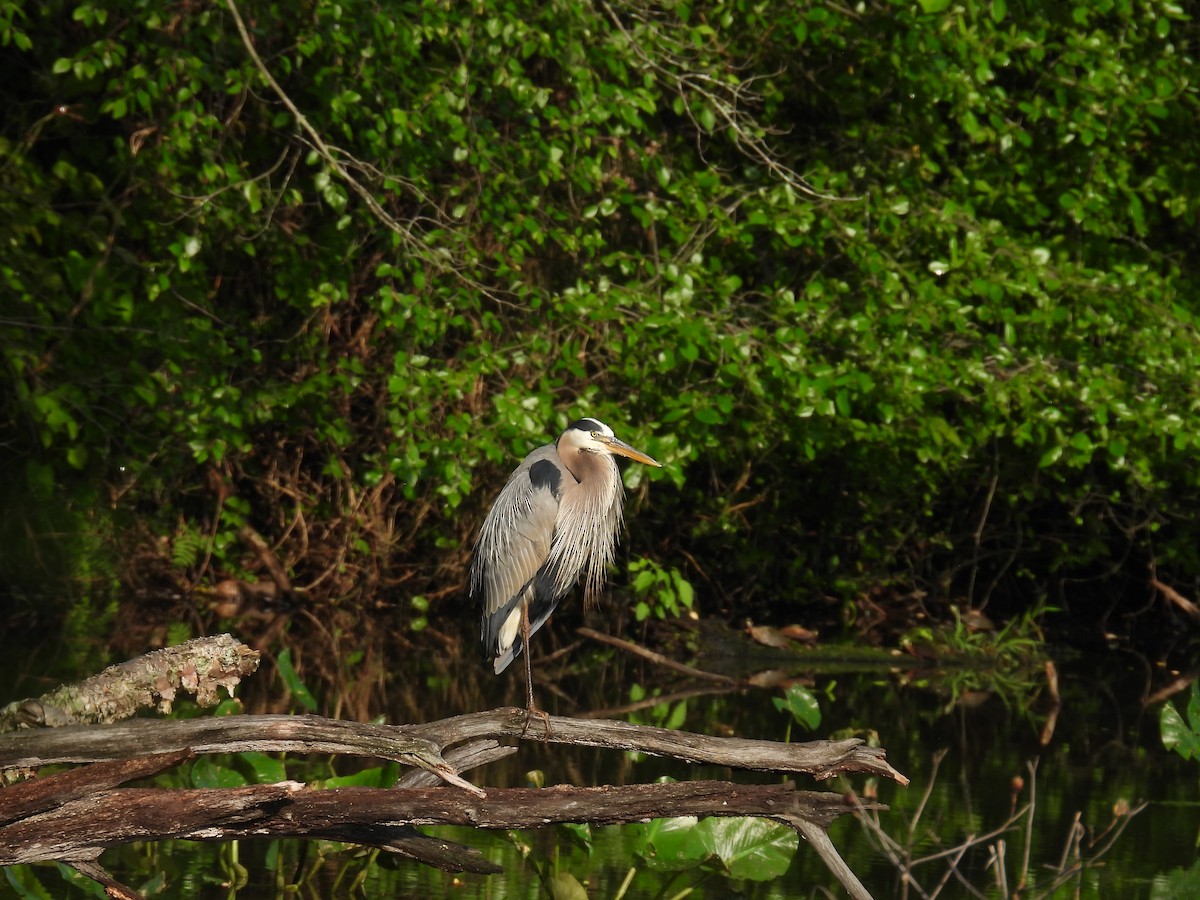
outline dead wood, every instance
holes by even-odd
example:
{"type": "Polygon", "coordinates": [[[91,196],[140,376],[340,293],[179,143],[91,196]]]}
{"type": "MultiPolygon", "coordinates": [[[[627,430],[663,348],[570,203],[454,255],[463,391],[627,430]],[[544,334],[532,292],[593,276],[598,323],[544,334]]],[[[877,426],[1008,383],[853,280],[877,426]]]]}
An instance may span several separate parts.
{"type": "MultiPolygon", "coordinates": [[[[409,837],[409,825],[460,825],[492,830],[539,827],[568,821],[604,825],[636,822],[664,816],[760,816],[793,825],[800,819],[824,830],[839,815],[855,811],[857,804],[841,793],[797,791],[794,784],[742,785],[718,781],[578,788],[564,785],[547,788],[491,788],[484,798],[440,787],[391,789],[354,787],[320,790],[295,782],[224,789],[176,790],[149,788],[119,788],[94,792],[0,827],[0,866],[60,859],[93,860],[105,849],[133,841],[173,839],[220,841],[258,837],[323,839],[374,845],[393,851],[392,837],[409,837]]],[[[471,861],[451,856],[435,864],[452,871],[477,871],[471,861]]]]}
{"type": "Polygon", "coordinates": [[[113,900],[141,900],[140,896],[130,888],[118,882],[96,862],[89,860],[78,860],[68,863],[72,868],[102,885],[105,889],[105,895],[113,900]]]}
{"type": "Polygon", "coordinates": [[[138,779],[153,777],[193,757],[189,751],[178,751],[131,759],[122,759],[59,773],[47,778],[36,778],[13,785],[0,792],[0,826],[54,809],[76,799],[138,779]]]}
{"type": "Polygon", "coordinates": [[[1150,582],[1151,586],[1155,588],[1171,603],[1187,615],[1195,622],[1200,622],[1200,606],[1171,587],[1153,577],[1150,582]]]}
{"type": "MultiPolygon", "coordinates": [[[[395,726],[347,722],[310,715],[272,715],[172,721],[136,720],[99,726],[33,730],[0,735],[0,769],[13,767],[32,768],[47,764],[92,762],[185,749],[198,754],[245,751],[363,755],[421,767],[456,785],[475,791],[444,761],[442,750],[468,740],[523,737],[525,710],[508,708],[459,716],[419,725],[395,726]]],[[[886,762],[886,752],[856,739],[788,744],[760,740],[714,737],[611,720],[589,720],[551,716],[549,742],[633,751],[741,769],[807,775],[822,780],[841,773],[859,772],[886,777],[907,786],[907,779],[886,762]]],[[[540,738],[540,725],[530,729],[529,737],[540,738]]]]}
{"type": "Polygon", "coordinates": [[[839,856],[824,830],[835,817],[860,808],[841,794],[797,791],[793,784],[739,785],[724,781],[606,787],[556,787],[543,790],[476,787],[457,774],[511,754],[522,739],[640,752],[730,768],[826,778],[843,773],[863,773],[908,783],[887,761],[885,752],[856,739],[795,744],[709,736],[607,720],[547,717],[545,735],[538,721],[526,736],[526,711],[510,708],[463,715],[425,724],[391,726],[338,721],[315,716],[242,716],[174,721],[140,719],[87,726],[30,729],[29,724],[91,720],[133,710],[149,696],[168,706],[179,687],[211,698],[257,666],[257,654],[227,636],[207,640],[208,658],[194,656],[197,647],[160,651],[39,699],[40,714],[29,717],[30,701],[6,707],[27,727],[0,735],[0,773],[71,762],[90,765],[0,790],[0,866],[58,859],[101,882],[110,897],[137,897],[95,862],[104,849],[131,841],[179,838],[218,841],[255,837],[320,839],[368,845],[448,870],[487,873],[498,869],[474,850],[419,833],[414,825],[456,824],[488,829],[539,827],[558,822],[613,824],[676,816],[759,816],[787,823],[805,837],[856,900],[870,897],[839,856]],[[197,754],[247,752],[356,755],[395,761],[414,768],[392,788],[312,789],[294,782],[231,789],[181,790],[120,787],[128,781],[150,777],[197,754]],[[106,703],[103,692],[138,698],[136,702],[106,703]]]}
{"type": "MultiPolygon", "coordinates": [[[[748,770],[805,774],[820,780],[844,773],[859,772],[886,777],[906,786],[909,780],[887,763],[885,749],[868,746],[858,738],[836,741],[816,741],[794,744],[736,738],[715,737],[612,720],[595,720],[550,716],[548,742],[635,751],[692,762],[713,764],[748,770]]],[[[427,738],[442,748],[469,738],[509,736],[520,737],[525,723],[525,710],[509,708],[458,716],[422,725],[403,726],[406,733],[427,738]]],[[[531,727],[529,737],[543,739],[541,728],[531,727]]]]}
{"type": "Polygon", "coordinates": [[[443,759],[438,745],[425,738],[408,734],[400,727],[339,721],[317,716],[263,715],[168,721],[141,719],[88,727],[74,726],[0,734],[0,769],[31,769],[50,764],[99,762],[139,755],[168,753],[183,750],[199,754],[255,751],[355,755],[390,760],[429,771],[441,779],[475,793],[480,791],[465,780],[443,759]]]}
{"type": "Polygon", "coordinates": [[[40,697],[12,702],[0,709],[0,733],[27,727],[61,727],[76,724],[92,724],[127,719],[142,708],[157,707],[160,712],[167,713],[179,692],[193,694],[201,706],[216,705],[221,687],[231,696],[237,683],[258,669],[259,653],[226,634],[192,640],[177,646],[151,652],[132,660],[112,666],[97,675],[75,684],[64,685],[40,697]]]}
{"type": "Polygon", "coordinates": [[[264,538],[254,529],[248,525],[243,525],[238,534],[240,539],[252,547],[271,577],[280,597],[290,597],[293,593],[293,588],[285,567],[264,538]]]}

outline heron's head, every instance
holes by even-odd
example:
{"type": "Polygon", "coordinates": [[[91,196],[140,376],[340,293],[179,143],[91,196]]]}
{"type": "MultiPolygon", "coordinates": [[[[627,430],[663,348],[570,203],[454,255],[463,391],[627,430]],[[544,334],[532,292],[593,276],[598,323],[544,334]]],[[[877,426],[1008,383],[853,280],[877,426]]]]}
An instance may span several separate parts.
{"type": "Polygon", "coordinates": [[[600,453],[623,456],[651,466],[661,467],[661,463],[617,438],[610,427],[596,419],[584,417],[571,423],[556,442],[560,455],[584,453],[600,453]]]}

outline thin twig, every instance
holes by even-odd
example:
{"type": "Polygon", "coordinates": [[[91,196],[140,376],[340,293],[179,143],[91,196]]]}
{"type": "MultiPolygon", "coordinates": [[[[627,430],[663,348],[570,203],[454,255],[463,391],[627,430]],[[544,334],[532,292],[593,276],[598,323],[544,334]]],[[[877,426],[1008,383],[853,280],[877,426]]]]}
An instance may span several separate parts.
{"type": "Polygon", "coordinates": [[[761,137],[752,132],[758,123],[741,109],[740,101],[755,96],[751,87],[756,77],[731,84],[702,71],[690,70],[684,66],[685,60],[678,50],[667,47],[671,42],[666,29],[652,25],[634,11],[633,17],[648,27],[641,36],[630,33],[612,6],[602,0],[600,5],[613,25],[645,66],[667,82],[683,105],[684,110],[696,129],[697,139],[707,130],[697,120],[689,94],[694,92],[701,97],[726,126],[735,147],[746,156],[762,165],[783,184],[795,191],[817,199],[839,201],[851,201],[861,199],[857,197],[845,198],[822,193],[782,162],[761,137]],[[676,67],[674,69],[660,62],[644,49],[652,36],[655,44],[663,44],[664,58],[676,67]]]}
{"type": "Polygon", "coordinates": [[[957,851],[949,862],[947,868],[939,882],[928,896],[932,900],[937,897],[953,875],[958,869],[958,865],[962,858],[970,848],[969,844],[964,844],[956,848],[957,851]]]}
{"type": "Polygon", "coordinates": [[[1037,771],[1039,759],[1036,758],[1027,762],[1027,769],[1029,773],[1029,790],[1028,815],[1026,823],[1025,844],[1018,888],[1022,888],[1027,884],[1033,840],[1033,828],[1036,806],[1036,785],[1037,771]]]}
{"type": "MultiPolygon", "coordinates": [[[[415,220],[406,224],[398,220],[386,211],[368,188],[359,182],[350,172],[350,166],[343,162],[336,148],[328,144],[275,78],[258,53],[246,25],[234,0],[226,0],[226,4],[251,61],[272,90],[294,118],[309,143],[341,181],[360,198],[377,220],[400,238],[411,253],[438,272],[450,273],[497,303],[503,302],[491,289],[465,274],[458,265],[450,264],[450,255],[430,252],[426,245],[414,236],[415,220]]],[[[369,174],[376,170],[357,160],[352,160],[354,167],[369,174]]],[[[429,203],[429,199],[420,195],[418,202],[429,203]]]]}
{"type": "Polygon", "coordinates": [[[933,788],[936,782],[940,765],[948,752],[947,748],[941,748],[933,753],[931,763],[931,772],[926,784],[926,788],[909,824],[908,843],[912,845],[916,827],[932,794],[933,788]]]}
{"type": "Polygon", "coordinates": [[[1006,853],[1006,842],[1002,839],[991,846],[989,853],[989,861],[994,867],[994,874],[996,885],[1001,897],[1009,897],[1005,865],[1006,853]]]}

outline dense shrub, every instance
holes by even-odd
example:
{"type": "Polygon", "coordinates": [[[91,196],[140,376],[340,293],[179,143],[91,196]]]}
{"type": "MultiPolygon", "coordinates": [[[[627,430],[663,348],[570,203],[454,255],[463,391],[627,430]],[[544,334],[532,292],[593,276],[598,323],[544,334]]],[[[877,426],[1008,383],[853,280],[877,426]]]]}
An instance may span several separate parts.
{"type": "Polygon", "coordinates": [[[1184,590],[1197,588],[1197,160],[1194,22],[1173,2],[916,2],[651,4],[548,2],[402,3],[246,0],[237,4],[262,67],[243,43],[232,3],[49,3],[1,3],[2,350],[12,388],[0,412],[7,463],[47,499],[69,481],[106,486],[122,533],[160,537],[141,551],[172,562],[185,584],[253,566],[238,529],[249,524],[275,544],[297,583],[323,599],[361,601],[391,587],[436,598],[460,589],[464,548],[507,468],[581,411],[597,415],[667,464],[654,485],[632,523],[634,549],[702,584],[698,604],[782,604],[887,585],[978,605],[999,596],[1016,609],[1047,597],[1099,614],[1128,592],[1143,601],[1149,566],[1184,590]],[[1109,593],[1069,587],[1106,577],[1109,593]]]}

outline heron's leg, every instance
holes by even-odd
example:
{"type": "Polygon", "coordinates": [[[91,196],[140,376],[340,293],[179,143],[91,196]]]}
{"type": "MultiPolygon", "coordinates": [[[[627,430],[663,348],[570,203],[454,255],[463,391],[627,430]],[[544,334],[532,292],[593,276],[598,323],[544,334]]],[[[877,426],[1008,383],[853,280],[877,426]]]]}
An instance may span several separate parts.
{"type": "Polygon", "coordinates": [[[525,602],[521,602],[520,615],[520,623],[525,661],[527,710],[531,712],[536,709],[533,692],[532,683],[530,640],[530,625],[528,613],[528,606],[525,602]]]}
{"type": "Polygon", "coordinates": [[[551,731],[548,713],[536,707],[533,695],[530,643],[530,626],[527,602],[521,602],[521,617],[520,622],[526,673],[527,700],[526,721],[522,733],[522,737],[526,734],[532,720],[535,715],[542,719],[544,727],[543,741],[549,738],[551,731]]]}

